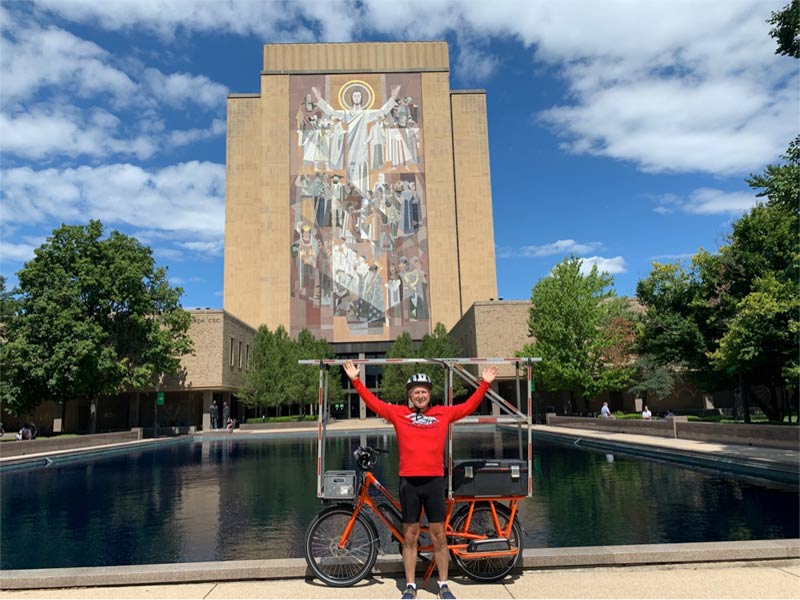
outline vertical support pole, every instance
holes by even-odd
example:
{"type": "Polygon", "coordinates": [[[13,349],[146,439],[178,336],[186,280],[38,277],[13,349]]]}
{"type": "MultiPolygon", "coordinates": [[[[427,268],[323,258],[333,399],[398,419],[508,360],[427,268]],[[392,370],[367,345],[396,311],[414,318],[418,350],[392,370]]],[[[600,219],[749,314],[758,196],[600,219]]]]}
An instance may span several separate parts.
{"type": "Polygon", "coordinates": [[[532,383],[532,362],[529,357],[527,360],[527,394],[528,398],[527,411],[528,441],[528,496],[532,495],[532,482],[533,468],[532,459],[533,455],[532,444],[532,431],[531,420],[532,398],[531,381],[532,383]]]}
{"type": "Polygon", "coordinates": [[[322,485],[324,462],[324,445],[325,447],[323,415],[324,392],[323,388],[324,384],[324,363],[320,360],[320,367],[318,395],[318,438],[317,475],[317,497],[322,498],[322,485]]]}
{"type": "MultiPolygon", "coordinates": [[[[359,408],[359,420],[365,420],[367,417],[367,408],[365,402],[358,396],[359,408]]],[[[367,384],[366,369],[366,365],[369,363],[362,363],[358,365],[359,371],[359,377],[365,385],[367,384]]],[[[365,353],[361,352],[358,357],[362,362],[365,358],[365,353]]]]}
{"type": "MultiPolygon", "coordinates": [[[[453,462],[453,450],[452,446],[453,430],[453,425],[451,422],[448,427],[448,441],[447,454],[448,476],[448,484],[447,488],[448,494],[448,498],[452,499],[453,495],[452,486],[453,462]]],[[[446,374],[445,378],[447,390],[446,389],[447,403],[448,407],[453,405],[453,379],[452,364],[446,362],[446,374]]]]}
{"type": "MultiPolygon", "coordinates": [[[[521,398],[519,386],[520,386],[520,365],[519,361],[515,361],[515,384],[516,406],[517,410],[521,413],[521,398]]],[[[517,421],[518,439],[518,447],[520,459],[524,456],[523,452],[522,421],[517,421]]]]}

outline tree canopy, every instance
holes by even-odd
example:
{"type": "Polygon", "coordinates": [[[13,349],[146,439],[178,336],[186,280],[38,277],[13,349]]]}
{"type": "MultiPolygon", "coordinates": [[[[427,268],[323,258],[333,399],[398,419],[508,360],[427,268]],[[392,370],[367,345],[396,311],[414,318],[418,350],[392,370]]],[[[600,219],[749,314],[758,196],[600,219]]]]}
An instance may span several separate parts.
{"type": "Polygon", "coordinates": [[[632,371],[632,350],[634,316],[625,300],[615,297],[612,276],[598,271],[595,264],[586,276],[581,271],[582,259],[572,256],[555,266],[550,276],[543,278],[533,287],[529,317],[529,334],[535,341],[525,346],[518,355],[542,357],[542,363],[536,367],[537,380],[544,391],[566,390],[583,397],[593,397],[604,391],[621,389],[630,382],[632,371]]]}
{"type": "Polygon", "coordinates": [[[800,0],[793,0],[780,11],[773,11],[768,21],[773,27],[770,31],[770,36],[774,38],[777,42],[778,46],[775,52],[778,54],[791,56],[795,58],[800,58],[800,0]]]}
{"type": "Polygon", "coordinates": [[[90,431],[96,428],[96,401],[99,396],[156,385],[161,375],[170,375],[179,372],[181,357],[193,349],[188,333],[190,315],[180,306],[181,288],[169,286],[165,268],[156,267],[151,249],[133,238],[116,231],[103,238],[103,224],[93,220],[86,226],[60,226],[35,253],[35,257],[18,272],[19,285],[12,293],[11,313],[5,314],[9,299],[4,299],[3,329],[4,339],[0,353],[4,374],[0,387],[3,402],[13,413],[22,414],[30,412],[44,400],[66,401],[76,398],[88,398],[91,404],[90,431]]]}
{"type": "Polygon", "coordinates": [[[798,364],[800,297],[800,236],[800,213],[796,204],[800,195],[800,141],[797,137],[790,145],[782,165],[769,165],[761,175],[753,175],[747,180],[762,200],[734,223],[725,244],[714,254],[702,250],[694,256],[689,267],[654,264],[651,274],[637,285],[637,296],[647,309],[640,346],[660,363],[683,367],[700,388],[707,391],[738,388],[747,400],[756,402],[771,420],[781,421],[797,400],[798,364]],[[755,392],[755,386],[766,390],[768,398],[755,392]]]}
{"type": "MultiPolygon", "coordinates": [[[[284,407],[299,405],[301,414],[305,414],[305,407],[316,403],[318,398],[319,380],[319,370],[310,366],[297,364],[300,359],[330,359],[336,356],[327,340],[315,338],[306,328],[299,333],[297,340],[293,340],[283,326],[278,326],[274,332],[262,325],[257,331],[254,337],[251,369],[245,376],[239,395],[241,402],[247,406],[264,411],[269,408],[274,409],[279,416],[284,407]]],[[[339,367],[331,367],[328,384],[328,402],[335,402],[341,397],[342,391],[340,380],[339,367]]]]}
{"type": "MultiPolygon", "coordinates": [[[[431,378],[433,382],[432,398],[437,402],[444,403],[446,369],[433,363],[428,365],[423,364],[385,365],[380,391],[383,398],[405,403],[407,399],[406,382],[411,375],[418,372],[426,372],[431,378]]],[[[418,350],[415,351],[413,343],[409,334],[405,332],[398,337],[387,352],[386,358],[456,358],[462,356],[462,350],[457,342],[449,336],[445,327],[442,323],[437,323],[432,334],[425,335],[420,342],[418,350]]],[[[458,377],[454,375],[453,384],[454,398],[462,395],[466,388],[458,377]]]]}

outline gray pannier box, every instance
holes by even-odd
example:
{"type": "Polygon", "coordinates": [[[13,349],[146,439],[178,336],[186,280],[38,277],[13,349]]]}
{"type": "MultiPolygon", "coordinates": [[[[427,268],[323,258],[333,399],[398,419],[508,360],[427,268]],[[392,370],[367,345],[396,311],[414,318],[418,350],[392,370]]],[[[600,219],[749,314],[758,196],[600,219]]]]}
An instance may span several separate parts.
{"type": "Polygon", "coordinates": [[[356,475],[355,471],[349,470],[347,471],[325,471],[323,481],[323,499],[336,500],[343,500],[355,498],[356,491],[355,487],[356,475]]]}
{"type": "Polygon", "coordinates": [[[512,459],[454,460],[452,483],[454,496],[486,497],[499,496],[528,496],[528,464],[526,460],[512,459]]]}

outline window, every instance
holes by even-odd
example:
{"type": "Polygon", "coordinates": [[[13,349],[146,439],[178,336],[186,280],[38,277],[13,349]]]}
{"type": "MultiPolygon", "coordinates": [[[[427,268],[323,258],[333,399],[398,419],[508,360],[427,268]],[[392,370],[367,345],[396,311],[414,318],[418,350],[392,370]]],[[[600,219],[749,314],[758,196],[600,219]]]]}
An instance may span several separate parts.
{"type": "Polygon", "coordinates": [[[235,364],[235,353],[234,355],[235,349],[235,340],[232,336],[230,339],[230,365],[232,368],[235,364]]]}
{"type": "Polygon", "coordinates": [[[248,372],[249,371],[251,367],[250,360],[250,346],[248,343],[246,346],[245,364],[245,368],[248,372]]]}
{"type": "Polygon", "coordinates": [[[240,340],[238,343],[238,368],[241,369],[243,365],[243,344],[240,340]]]}

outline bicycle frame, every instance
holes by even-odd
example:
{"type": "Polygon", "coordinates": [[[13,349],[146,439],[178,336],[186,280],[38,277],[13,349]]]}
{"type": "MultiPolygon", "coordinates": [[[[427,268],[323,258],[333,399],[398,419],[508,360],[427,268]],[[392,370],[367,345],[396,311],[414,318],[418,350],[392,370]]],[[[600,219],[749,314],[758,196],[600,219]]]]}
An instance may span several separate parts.
{"type": "MultiPolygon", "coordinates": [[[[497,558],[512,557],[520,551],[515,547],[508,550],[477,552],[467,552],[469,542],[488,539],[487,535],[472,533],[469,530],[476,504],[485,503],[489,505],[492,516],[494,531],[499,533],[501,537],[508,539],[516,517],[517,503],[526,496],[501,496],[486,498],[457,496],[446,499],[445,532],[448,539],[457,538],[467,540],[459,543],[448,543],[448,550],[459,557],[466,559],[497,558]],[[460,504],[469,505],[468,513],[463,529],[455,530],[450,523],[455,506],[460,504]],[[509,517],[505,527],[501,527],[495,502],[508,502],[509,517]]],[[[370,471],[365,471],[353,513],[344,530],[339,542],[339,548],[345,547],[357,518],[364,507],[369,508],[390,531],[395,539],[400,543],[404,543],[404,533],[396,528],[392,521],[386,517],[370,494],[370,489],[374,488],[400,512],[401,507],[398,501],[391,493],[370,471]]],[[[435,566],[435,561],[431,560],[424,574],[424,582],[427,582],[435,566]]],[[[433,544],[417,547],[417,553],[433,552],[433,544]]],[[[422,526],[419,533],[427,533],[430,529],[426,526],[422,526]]]]}

